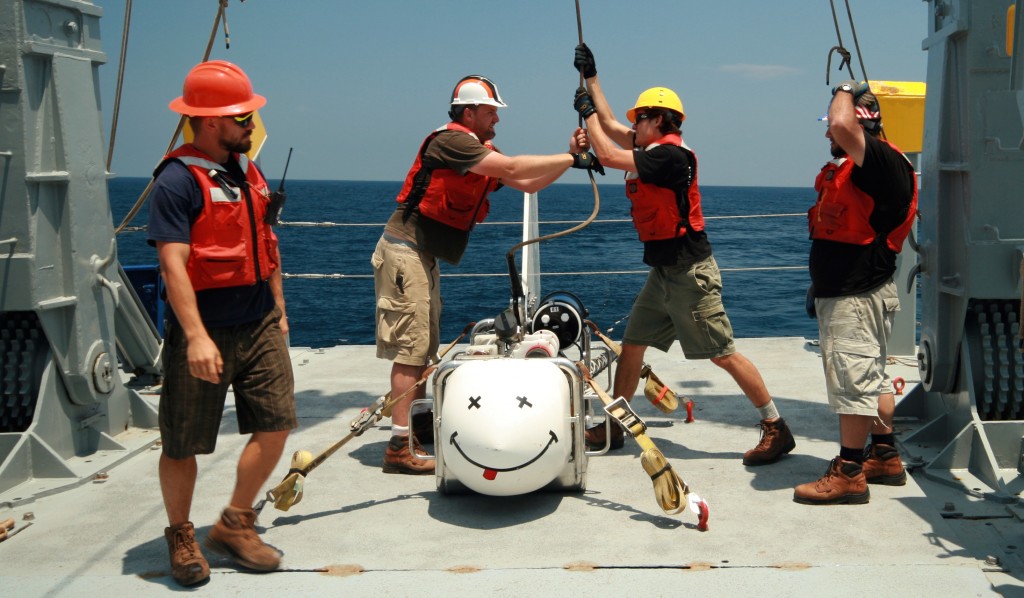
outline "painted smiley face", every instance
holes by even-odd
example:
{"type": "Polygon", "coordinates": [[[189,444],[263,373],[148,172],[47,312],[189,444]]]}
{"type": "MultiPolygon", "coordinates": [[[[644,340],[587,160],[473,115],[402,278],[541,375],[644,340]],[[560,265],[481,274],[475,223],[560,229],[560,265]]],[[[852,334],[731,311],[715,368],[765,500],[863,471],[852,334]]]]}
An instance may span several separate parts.
{"type": "Polygon", "coordinates": [[[471,490],[492,495],[514,495],[533,491],[549,483],[565,468],[571,453],[570,390],[567,380],[556,365],[542,360],[500,359],[466,363],[453,371],[446,381],[441,410],[440,437],[446,440],[437,450],[444,450],[444,466],[471,490]]]}

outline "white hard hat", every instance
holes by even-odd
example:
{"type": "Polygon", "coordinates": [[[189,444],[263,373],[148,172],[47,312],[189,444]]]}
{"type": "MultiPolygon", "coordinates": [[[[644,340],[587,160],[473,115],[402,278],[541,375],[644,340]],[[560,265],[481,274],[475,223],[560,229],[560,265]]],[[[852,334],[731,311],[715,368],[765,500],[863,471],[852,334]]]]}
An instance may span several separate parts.
{"type": "Polygon", "coordinates": [[[502,100],[495,84],[485,77],[477,75],[470,75],[460,80],[453,90],[450,105],[489,105],[497,107],[508,107],[502,100]]]}

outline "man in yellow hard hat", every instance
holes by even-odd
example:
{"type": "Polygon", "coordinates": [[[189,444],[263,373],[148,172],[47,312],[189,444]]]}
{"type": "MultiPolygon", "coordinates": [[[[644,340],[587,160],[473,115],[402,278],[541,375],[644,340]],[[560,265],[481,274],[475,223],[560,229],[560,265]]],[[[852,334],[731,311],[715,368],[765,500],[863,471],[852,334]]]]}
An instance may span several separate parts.
{"type": "Polygon", "coordinates": [[[228,555],[245,568],[266,572],[279,567],[281,553],[263,543],[254,527],[256,515],[251,506],[278,461],[290,430],[296,426],[293,375],[285,337],[288,332],[277,238],[270,225],[268,185],[257,167],[244,156],[251,149],[254,111],[266,104],[265,98],[254,93],[248,77],[239,67],[224,61],[208,61],[194,67],[184,81],[183,94],[170,103],[171,110],[188,116],[194,140],[169,153],[157,168],[150,203],[148,242],[156,247],[169,301],[162,358],[165,375],[159,407],[162,445],[159,474],[169,526],[165,529],[174,580],[191,586],[209,578],[209,566],[196,542],[189,512],[197,476],[196,455],[214,452],[228,388],[233,387],[240,433],[252,435],[239,460],[235,485],[228,505],[210,531],[205,545],[228,555]]]}
{"type": "MultiPolygon", "coordinates": [[[[570,168],[601,169],[586,148],[586,139],[581,128],[573,131],[567,154],[505,156],[491,143],[499,120],[498,109],[506,106],[495,84],[484,76],[472,75],[461,78],[452,91],[449,113],[450,122],[429,134],[421,145],[397,198],[398,206],[388,221],[372,257],[376,297],[376,357],[392,361],[391,396],[395,398],[412,389],[438,351],[441,307],[439,260],[459,264],[473,227],[488,215],[490,193],[504,185],[529,193],[541,190],[570,168]]],[[[432,440],[433,427],[425,413],[418,434],[410,431],[409,402],[426,394],[422,385],[395,404],[392,411],[392,435],[384,455],[382,472],[404,474],[433,474],[435,459],[426,457],[418,442],[432,440]]]]}
{"type": "MultiPolygon", "coordinates": [[[[593,149],[604,166],[625,171],[626,193],[632,204],[631,217],[644,247],[644,262],[651,267],[647,280],[634,303],[624,335],[614,382],[614,395],[631,399],[638,384],[646,348],[652,346],[666,352],[674,340],[679,342],[687,359],[708,359],[728,372],[758,411],[762,433],[759,443],[744,454],[743,463],[749,466],[771,464],[794,449],[796,443],[785,421],[781,418],[756,366],[735,349],[732,329],[721,298],[722,280],[704,227],[695,153],[683,143],[680,127],[686,115],[677,93],[661,86],[645,90],[626,114],[633,127],[617,121],[602,91],[598,78],[593,53],[582,43],[575,50],[574,65],[585,78],[586,88],[578,89],[573,106],[585,120],[593,149]]],[[[589,444],[605,445],[604,425],[586,431],[589,444]]],[[[612,426],[611,447],[622,447],[622,428],[612,426]]]]}

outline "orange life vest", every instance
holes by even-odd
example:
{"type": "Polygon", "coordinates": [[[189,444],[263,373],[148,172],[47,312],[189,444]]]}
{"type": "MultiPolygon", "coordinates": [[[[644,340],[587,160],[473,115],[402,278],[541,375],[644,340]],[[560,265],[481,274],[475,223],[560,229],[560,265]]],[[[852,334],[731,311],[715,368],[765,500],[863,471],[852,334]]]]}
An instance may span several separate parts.
{"type": "Polygon", "coordinates": [[[259,280],[266,280],[278,266],[278,240],[270,225],[263,223],[269,196],[267,182],[244,154],[231,154],[245,174],[247,189],[229,186],[224,178],[217,177],[226,184],[222,185],[210,175],[210,171],[225,172],[223,167],[187,143],[166,156],[164,160],[175,159],[186,165],[202,190],[204,206],[191,228],[190,254],[186,267],[194,290],[253,285],[259,280]]]}
{"type": "Polygon", "coordinates": [[[680,136],[676,134],[668,134],[646,147],[645,151],[660,145],[673,145],[683,148],[688,154],[693,164],[693,176],[686,191],[689,207],[686,220],[682,217],[679,202],[675,190],[644,182],[634,173],[626,173],[626,194],[632,203],[631,214],[634,226],[642,242],[672,239],[685,236],[689,230],[699,231],[704,230],[704,221],[700,202],[701,198],[697,181],[697,162],[695,154],[683,144],[680,136]]]}
{"type": "MultiPolygon", "coordinates": [[[[498,179],[469,172],[462,176],[454,170],[444,168],[430,169],[423,167],[422,160],[429,144],[440,133],[449,130],[459,131],[477,137],[470,129],[458,123],[451,122],[430,134],[423,143],[412,167],[407,175],[402,189],[396,199],[399,203],[408,204],[408,209],[416,209],[423,216],[463,231],[469,231],[476,223],[483,222],[489,211],[488,194],[497,188],[498,179]]],[[[488,142],[484,142],[485,147],[496,149],[488,142]]]]}
{"type": "MultiPolygon", "coordinates": [[[[818,193],[817,203],[808,210],[808,223],[811,239],[827,240],[857,245],[869,245],[880,235],[871,225],[870,218],[875,206],[874,199],[855,185],[851,180],[855,162],[846,156],[829,161],[822,169],[815,181],[815,189],[818,193]]],[[[913,194],[907,214],[903,221],[886,236],[886,245],[891,250],[899,254],[912,226],[917,210],[918,196],[916,174],[913,174],[913,194]]],[[[894,144],[884,141],[894,150],[903,154],[894,144]]]]}

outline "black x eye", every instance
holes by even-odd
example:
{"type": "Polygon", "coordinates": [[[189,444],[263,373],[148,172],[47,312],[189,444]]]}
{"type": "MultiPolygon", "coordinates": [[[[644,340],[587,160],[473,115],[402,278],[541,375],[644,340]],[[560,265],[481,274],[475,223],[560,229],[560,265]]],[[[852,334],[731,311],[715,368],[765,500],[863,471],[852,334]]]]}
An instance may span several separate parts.
{"type": "Polygon", "coordinates": [[[479,409],[481,408],[480,404],[481,396],[475,397],[469,397],[469,403],[468,409],[472,409],[475,408],[479,409]]]}
{"type": "Polygon", "coordinates": [[[518,400],[520,404],[519,405],[520,408],[527,407],[532,407],[533,406],[529,401],[527,397],[516,397],[516,400],[518,400]]]}

